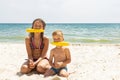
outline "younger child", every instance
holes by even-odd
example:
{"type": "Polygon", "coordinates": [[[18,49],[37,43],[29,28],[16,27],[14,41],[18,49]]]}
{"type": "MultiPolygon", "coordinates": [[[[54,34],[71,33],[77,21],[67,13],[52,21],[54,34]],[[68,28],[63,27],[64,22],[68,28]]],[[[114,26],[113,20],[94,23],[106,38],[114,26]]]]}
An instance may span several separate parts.
{"type": "MultiPolygon", "coordinates": [[[[45,74],[44,75],[45,77],[50,76],[56,74],[57,74],[63,77],[68,77],[69,75],[69,73],[67,71],[67,64],[71,62],[71,57],[69,49],[62,46],[57,46],[51,50],[50,53],[49,62],[51,66],[52,66],[50,70],[47,70],[45,74]]],[[[62,31],[58,30],[56,32],[55,30],[52,34],[53,40],[55,42],[60,42],[64,41],[63,35],[62,31]]]]}

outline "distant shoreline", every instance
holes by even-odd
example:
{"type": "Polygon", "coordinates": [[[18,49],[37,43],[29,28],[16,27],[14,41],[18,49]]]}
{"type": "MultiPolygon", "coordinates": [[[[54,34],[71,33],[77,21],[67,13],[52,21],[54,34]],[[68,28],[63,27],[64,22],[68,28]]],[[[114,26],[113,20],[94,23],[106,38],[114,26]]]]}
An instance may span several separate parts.
{"type": "MultiPolygon", "coordinates": [[[[111,44],[107,44],[99,43],[70,43],[70,46],[120,46],[120,43],[116,43],[115,45],[115,43],[111,44]]],[[[0,42],[0,45],[9,44],[25,44],[25,42],[0,42]]],[[[49,43],[49,45],[53,45],[51,44],[49,43]]]]}
{"type": "MultiPolygon", "coordinates": [[[[79,23],[75,22],[77,23],[45,23],[49,25],[50,24],[120,24],[120,23],[101,23],[103,22],[99,23],[79,23]]],[[[1,24],[33,24],[31,23],[0,23],[1,24]]]]}

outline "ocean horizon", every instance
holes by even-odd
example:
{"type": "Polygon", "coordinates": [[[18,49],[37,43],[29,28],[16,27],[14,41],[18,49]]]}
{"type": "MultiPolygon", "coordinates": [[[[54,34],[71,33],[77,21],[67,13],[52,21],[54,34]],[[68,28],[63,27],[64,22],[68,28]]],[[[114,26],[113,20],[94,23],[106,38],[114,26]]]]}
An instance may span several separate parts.
{"type": "MultiPolygon", "coordinates": [[[[120,23],[47,23],[46,26],[44,34],[50,39],[50,43],[52,40],[52,32],[56,30],[61,30],[63,32],[64,36],[64,40],[71,43],[75,44],[86,43],[92,43],[109,44],[120,43],[120,23]]],[[[26,32],[26,28],[31,28],[32,24],[30,23],[0,23],[0,42],[3,42],[7,43],[5,42],[16,43],[23,43],[26,36],[28,36],[28,33],[26,32]]]]}

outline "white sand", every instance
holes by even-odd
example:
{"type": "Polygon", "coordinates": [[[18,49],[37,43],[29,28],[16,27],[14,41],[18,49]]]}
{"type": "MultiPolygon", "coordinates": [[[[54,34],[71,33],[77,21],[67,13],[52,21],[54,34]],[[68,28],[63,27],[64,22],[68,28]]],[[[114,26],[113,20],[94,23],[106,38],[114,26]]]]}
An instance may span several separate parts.
{"type": "MultiPolygon", "coordinates": [[[[120,80],[120,46],[118,45],[106,45],[94,44],[96,45],[90,44],[84,44],[80,45],[77,45],[69,46],[71,53],[72,58],[72,62],[68,65],[68,71],[71,72],[77,71],[75,73],[71,74],[68,78],[68,80],[120,80]]],[[[26,75],[27,74],[22,75],[19,71],[22,64],[25,60],[27,57],[26,49],[24,44],[1,43],[0,44],[0,80],[67,80],[66,78],[58,77],[59,76],[54,76],[46,78],[44,78],[42,74],[37,74],[36,72],[32,72],[26,75]]],[[[50,45],[48,52],[48,54],[50,50],[53,46],[50,45]]]]}

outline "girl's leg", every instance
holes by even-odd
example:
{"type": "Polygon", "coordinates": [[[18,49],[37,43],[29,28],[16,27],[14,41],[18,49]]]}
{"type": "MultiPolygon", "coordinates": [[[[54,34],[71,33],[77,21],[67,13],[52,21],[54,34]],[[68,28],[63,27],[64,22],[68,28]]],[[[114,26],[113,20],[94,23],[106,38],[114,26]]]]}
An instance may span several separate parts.
{"type": "Polygon", "coordinates": [[[25,74],[29,73],[32,69],[31,70],[28,66],[28,61],[24,63],[21,67],[21,68],[20,72],[24,74],[25,74]]]}
{"type": "Polygon", "coordinates": [[[38,64],[37,67],[38,68],[36,68],[39,73],[45,73],[46,70],[51,68],[51,67],[48,60],[46,59],[41,60],[38,64]]]}

